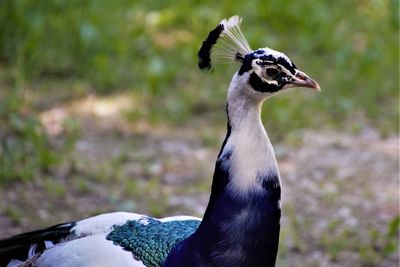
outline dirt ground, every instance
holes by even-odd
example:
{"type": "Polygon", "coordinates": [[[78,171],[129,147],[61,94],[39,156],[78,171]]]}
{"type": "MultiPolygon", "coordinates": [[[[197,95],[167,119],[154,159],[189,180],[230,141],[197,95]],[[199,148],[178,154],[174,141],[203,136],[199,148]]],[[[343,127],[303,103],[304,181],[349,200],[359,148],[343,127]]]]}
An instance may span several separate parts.
{"type": "MultiPolygon", "coordinates": [[[[91,98],[71,106],[51,109],[42,114],[42,120],[49,132],[56,136],[62,129],[61,121],[71,115],[79,121],[81,133],[69,158],[69,162],[57,171],[55,178],[13,183],[0,188],[1,199],[0,210],[0,238],[24,231],[56,223],[78,219],[102,212],[123,210],[160,216],[183,214],[201,216],[207,204],[213,168],[219,145],[223,139],[225,121],[218,128],[208,124],[203,120],[194,121],[178,128],[167,126],[152,126],[142,122],[128,123],[120,116],[127,104],[122,97],[117,105],[109,106],[108,101],[91,98]]],[[[283,193],[283,217],[278,266],[399,266],[398,248],[391,249],[390,244],[398,245],[398,232],[393,235],[388,234],[391,222],[399,215],[399,138],[395,136],[383,138],[373,128],[366,128],[362,132],[352,133],[337,129],[303,130],[288,135],[282,142],[274,144],[280,170],[283,193]]]]}

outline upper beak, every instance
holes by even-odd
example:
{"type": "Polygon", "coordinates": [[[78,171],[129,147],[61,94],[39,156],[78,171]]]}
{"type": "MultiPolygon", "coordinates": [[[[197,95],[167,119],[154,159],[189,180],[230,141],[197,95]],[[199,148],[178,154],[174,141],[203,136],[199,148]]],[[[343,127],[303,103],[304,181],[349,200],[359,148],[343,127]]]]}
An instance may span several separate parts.
{"type": "Polygon", "coordinates": [[[288,87],[304,87],[314,89],[318,91],[321,91],[319,84],[314,80],[308,77],[304,72],[297,70],[294,76],[294,80],[290,82],[288,87]]]}

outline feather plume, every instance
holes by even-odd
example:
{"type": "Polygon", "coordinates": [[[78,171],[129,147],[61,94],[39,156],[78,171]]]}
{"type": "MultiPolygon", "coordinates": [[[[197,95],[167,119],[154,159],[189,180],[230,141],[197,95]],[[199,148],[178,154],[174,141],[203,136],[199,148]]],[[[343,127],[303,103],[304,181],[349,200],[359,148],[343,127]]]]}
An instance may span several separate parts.
{"type": "Polygon", "coordinates": [[[242,62],[244,56],[252,51],[240,28],[240,24],[242,20],[239,16],[235,15],[228,19],[223,19],[217,27],[210,32],[207,38],[203,43],[198,53],[199,61],[199,68],[203,70],[208,70],[212,68],[212,63],[223,63],[242,62]],[[210,59],[212,55],[213,60],[210,59]]]}

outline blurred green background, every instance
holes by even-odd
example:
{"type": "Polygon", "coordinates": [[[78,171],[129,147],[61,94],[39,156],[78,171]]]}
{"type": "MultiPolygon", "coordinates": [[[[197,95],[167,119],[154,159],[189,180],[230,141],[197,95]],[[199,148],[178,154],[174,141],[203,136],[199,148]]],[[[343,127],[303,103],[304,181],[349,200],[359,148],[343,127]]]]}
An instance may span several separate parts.
{"type": "MultiPolygon", "coordinates": [[[[206,124],[208,128],[193,139],[199,138],[204,146],[217,152],[225,123],[224,102],[227,86],[237,66],[218,65],[212,73],[201,73],[197,68],[197,51],[202,41],[221,19],[236,14],[244,17],[242,29],[252,48],[268,46],[285,53],[304,71],[319,82],[323,93],[316,95],[306,90],[294,90],[269,100],[263,111],[264,121],[268,122],[269,133],[277,143],[289,140],[295,147],[300,138],[297,134],[302,129],[325,129],[357,135],[366,128],[373,128],[382,139],[398,135],[399,123],[399,4],[397,0],[309,1],[211,1],[57,0],[1,0],[0,6],[0,185],[3,202],[0,213],[6,220],[4,233],[28,229],[69,218],[66,214],[57,215],[58,208],[71,190],[80,196],[80,201],[90,201],[105,188],[112,191],[113,178],[130,191],[109,197],[104,207],[71,214],[84,216],[117,207],[124,198],[141,199],[145,208],[126,206],[121,209],[145,211],[157,216],[167,215],[172,207],[159,205],[159,196],[148,196],[149,192],[163,186],[159,179],[152,177],[144,179],[146,185],[131,179],[122,170],[125,163],[135,161],[147,166],[154,158],[134,158],[125,149],[106,158],[107,151],[97,152],[102,156],[91,156],[92,169],[82,158],[90,156],[76,152],[90,132],[98,139],[97,147],[109,142],[116,146],[126,146],[125,139],[130,138],[135,148],[153,133],[161,135],[161,139],[178,129],[199,129],[206,124]],[[74,116],[80,111],[70,111],[88,99],[103,99],[107,107],[117,110],[123,125],[112,131],[112,118],[100,127],[89,127],[94,120],[90,117],[82,120],[74,116]],[[55,128],[45,122],[49,111],[62,122],[55,128]],[[36,197],[45,203],[48,197],[55,203],[38,211],[39,203],[33,204],[36,197]],[[37,191],[36,194],[19,197],[22,192],[37,191]],[[56,216],[41,216],[40,212],[54,212],[56,216]],[[122,111],[116,107],[121,101],[126,104],[122,111]],[[25,218],[39,219],[35,222],[27,222],[25,218]]],[[[355,260],[362,266],[390,266],[393,252],[393,236],[398,232],[398,216],[384,225],[388,230],[380,237],[372,230],[361,234],[373,236],[366,243],[343,245],[350,236],[344,235],[342,240],[325,241],[331,265],[317,264],[307,266],[347,266],[339,252],[353,249],[359,257],[355,260]],[[380,239],[381,248],[376,251],[374,239],[380,239]],[[378,264],[388,258],[389,265],[378,264]]],[[[196,182],[197,189],[207,193],[209,181],[196,182]]],[[[293,251],[287,248],[281,256],[290,258],[293,251]]]]}

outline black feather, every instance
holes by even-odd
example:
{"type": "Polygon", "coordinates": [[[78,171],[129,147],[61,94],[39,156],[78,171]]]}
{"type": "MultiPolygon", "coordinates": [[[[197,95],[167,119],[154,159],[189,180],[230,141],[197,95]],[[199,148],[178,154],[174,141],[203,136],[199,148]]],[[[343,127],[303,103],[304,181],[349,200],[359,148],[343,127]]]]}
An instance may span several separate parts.
{"type": "Polygon", "coordinates": [[[213,46],[214,45],[215,45],[217,41],[224,29],[224,28],[223,24],[219,24],[217,27],[210,32],[206,40],[204,40],[200,49],[198,53],[198,57],[199,61],[198,65],[201,70],[210,70],[212,66],[211,61],[211,50],[213,46]]]}
{"type": "Polygon", "coordinates": [[[37,244],[36,252],[41,252],[46,248],[44,241],[50,241],[54,243],[57,243],[71,236],[71,230],[77,223],[72,222],[70,223],[66,223],[55,225],[51,227],[44,229],[34,231],[21,234],[5,239],[0,239],[0,266],[5,266],[13,259],[24,261],[26,260],[28,255],[29,249],[32,245],[37,244]]]}

